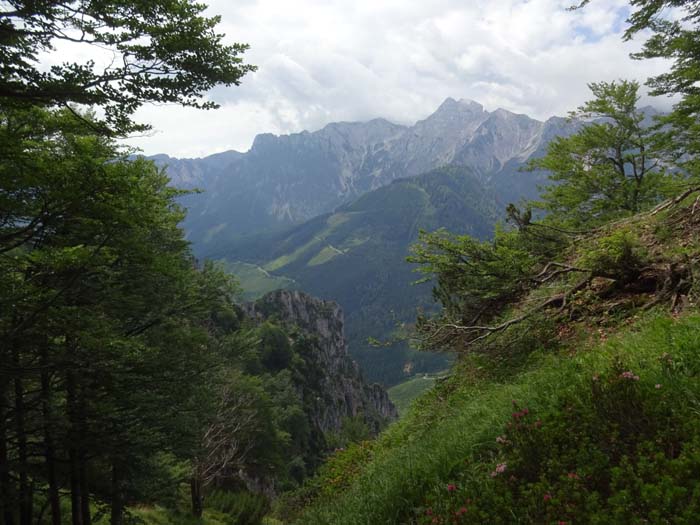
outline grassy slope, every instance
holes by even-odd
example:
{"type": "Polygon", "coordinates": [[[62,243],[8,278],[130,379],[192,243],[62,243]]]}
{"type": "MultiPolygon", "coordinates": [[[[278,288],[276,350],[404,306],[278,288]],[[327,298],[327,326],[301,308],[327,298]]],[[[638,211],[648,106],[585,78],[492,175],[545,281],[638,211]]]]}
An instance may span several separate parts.
{"type": "Polygon", "coordinates": [[[277,276],[271,274],[264,269],[256,265],[242,262],[232,262],[222,261],[225,265],[226,269],[236,276],[240,283],[243,291],[243,298],[246,300],[254,300],[273,290],[293,288],[295,284],[293,280],[285,277],[277,276]]]}
{"type": "MultiPolygon", "coordinates": [[[[475,523],[569,523],[578,522],[531,517],[543,511],[542,494],[534,496],[527,511],[506,506],[492,514],[471,504],[447,520],[425,517],[427,504],[449,508],[447,484],[458,483],[455,495],[500,501],[494,494],[523,501],[523,493],[506,492],[491,475],[501,456],[496,441],[513,421],[513,401],[536,414],[549,414],[546,439],[563,439],[580,424],[583,429],[588,419],[610,423],[601,416],[592,381],[603,375],[610,390],[624,383],[619,370],[631,370],[639,377],[630,406],[619,405],[617,417],[625,417],[642,407],[651,414],[671,414],[679,421],[695,421],[700,401],[700,383],[694,375],[700,370],[700,319],[691,303],[685,306],[689,314],[679,318],[669,316],[666,304],[646,313],[634,308],[617,311],[621,303],[614,301],[604,305],[592,305],[595,314],[568,327],[563,340],[552,348],[529,349],[525,358],[504,367],[499,362],[472,356],[457,364],[451,379],[423,395],[400,421],[388,429],[367,454],[355,458],[351,450],[331,459],[324,478],[316,481],[316,500],[296,523],[312,524],[475,523]],[[668,362],[683,364],[669,372],[668,362]]],[[[686,481],[679,472],[700,467],[700,455],[696,466],[685,457],[664,476],[665,489],[654,478],[662,476],[653,469],[649,480],[637,480],[642,488],[621,490],[609,500],[592,498],[602,509],[595,523],[643,523],[647,515],[635,507],[658,493],[679,509],[692,508],[692,494],[700,495],[700,481],[695,475],[686,481]],[[628,510],[628,515],[612,515],[605,505],[619,505],[628,510]]],[[[699,221],[678,219],[688,211],[681,209],[667,216],[637,218],[621,226],[639,232],[651,255],[653,263],[661,267],[673,261],[698,260],[700,237],[699,221]]],[[[602,474],[613,478],[626,468],[635,470],[617,456],[602,474]]],[[[700,440],[700,428],[681,432],[691,456],[695,440],[700,440]]],[[[673,456],[666,458],[662,455],[654,460],[634,457],[629,462],[677,461],[673,456]]],[[[555,457],[542,462],[540,477],[552,474],[545,470],[555,457]]],[[[694,523],[693,518],[678,517],[673,523],[694,523]]],[[[579,488],[562,497],[570,499],[583,491],[579,488]]],[[[659,517],[650,522],[670,523],[667,518],[659,517]]],[[[647,421],[640,417],[651,428],[655,425],[654,416],[647,421]]],[[[594,426],[593,437],[582,434],[581,439],[596,439],[594,426]]],[[[617,404],[617,396],[605,402],[617,404]]],[[[615,433],[605,437],[615,441],[615,433]]],[[[673,514],[674,507],[662,511],[673,514]]]]}
{"type": "Polygon", "coordinates": [[[491,455],[495,441],[511,418],[514,400],[536,413],[556,405],[567,394],[589,392],[592,377],[608,368],[617,359],[621,359],[640,376],[640,386],[650,393],[658,392],[654,386],[661,383],[669,388],[690,389],[693,395],[700,397],[700,384],[696,381],[680,381],[672,386],[662,372],[658,358],[665,352],[697,362],[700,352],[700,317],[694,316],[682,320],[658,319],[645,323],[643,330],[632,328],[606,344],[592,347],[574,356],[541,354],[534,357],[530,370],[505,383],[453,381],[449,386],[424,396],[409,414],[385,433],[375,449],[373,457],[346,491],[329,498],[310,510],[299,522],[307,524],[358,524],[405,523],[423,503],[424,495],[435,488],[453,481],[456,467],[461,468],[465,461],[474,462],[469,468],[489,482],[489,472],[492,468],[491,455]],[[487,461],[479,463],[481,454],[487,461]]]}
{"type": "Polygon", "coordinates": [[[436,381],[442,374],[420,374],[388,389],[388,393],[391,400],[394,404],[399,412],[400,417],[406,414],[413,401],[418,398],[422,394],[427,391],[435,385],[436,381]]]}

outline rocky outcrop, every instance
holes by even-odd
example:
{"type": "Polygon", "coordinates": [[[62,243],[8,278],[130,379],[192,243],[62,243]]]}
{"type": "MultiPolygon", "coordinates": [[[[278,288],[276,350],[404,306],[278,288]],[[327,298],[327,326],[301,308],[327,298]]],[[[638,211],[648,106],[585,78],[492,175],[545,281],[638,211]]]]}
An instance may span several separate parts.
{"type": "Polygon", "coordinates": [[[325,433],[340,431],[346,418],[362,417],[371,431],[375,434],[390,421],[397,417],[397,412],[384,389],[378,384],[371,385],[365,382],[356,363],[348,355],[344,335],[344,322],[342,309],[334,302],[321,300],[299,291],[279,290],[268,294],[256,302],[244,305],[244,312],[255,321],[274,320],[290,327],[291,336],[304,343],[303,359],[307,362],[307,377],[298,387],[306,406],[311,408],[311,418],[315,426],[325,433]]]}

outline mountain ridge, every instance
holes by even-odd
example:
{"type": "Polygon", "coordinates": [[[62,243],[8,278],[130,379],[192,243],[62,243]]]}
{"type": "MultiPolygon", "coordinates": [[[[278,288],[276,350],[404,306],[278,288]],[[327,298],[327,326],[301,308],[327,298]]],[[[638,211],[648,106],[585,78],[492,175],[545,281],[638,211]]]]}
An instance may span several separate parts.
{"type": "Polygon", "coordinates": [[[577,127],[558,116],[541,121],[503,109],[487,112],[480,103],[471,100],[447,98],[432,114],[410,126],[396,124],[380,117],[364,122],[333,122],[316,131],[279,135],[264,133],[256,136],[252,146],[246,153],[224,152],[200,159],[180,159],[153,157],[161,166],[166,165],[175,187],[198,187],[205,193],[187,197],[182,202],[191,210],[184,224],[196,251],[231,237],[286,227],[332,211],[369,191],[382,187],[396,179],[415,176],[446,165],[469,166],[484,183],[503,193],[505,201],[536,197],[536,185],[546,180],[542,174],[524,174],[506,168],[513,164],[521,165],[544,146],[554,135],[568,134],[577,127]]]}

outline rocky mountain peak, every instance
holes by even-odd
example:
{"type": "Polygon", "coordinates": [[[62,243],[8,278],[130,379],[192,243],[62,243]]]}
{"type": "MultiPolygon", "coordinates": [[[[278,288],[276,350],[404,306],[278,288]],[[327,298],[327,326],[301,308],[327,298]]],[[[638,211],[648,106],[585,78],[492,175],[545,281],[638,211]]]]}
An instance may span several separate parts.
{"type": "Polygon", "coordinates": [[[441,113],[466,112],[481,112],[485,110],[482,105],[475,101],[470,99],[463,99],[456,100],[451,97],[447,97],[432,115],[435,115],[441,113]]]}
{"type": "MultiPolygon", "coordinates": [[[[207,192],[187,201],[192,204],[185,225],[197,248],[207,243],[207,252],[228,238],[291,225],[331,211],[369,191],[385,186],[396,179],[415,176],[446,165],[469,166],[485,182],[491,181],[510,163],[526,161],[552,135],[543,132],[543,124],[531,118],[502,109],[488,113],[480,103],[466,99],[447,98],[433,114],[411,126],[396,125],[382,118],[363,122],[336,122],[316,131],[277,136],[269,133],[258,135],[250,151],[210,178],[212,184],[206,184],[206,178],[215,171],[208,166],[186,167],[193,170],[190,185],[195,183],[207,192]]],[[[550,126],[546,129],[566,133],[566,126],[550,126]]],[[[184,168],[179,180],[186,180],[184,168]]]]}
{"type": "Polygon", "coordinates": [[[471,100],[464,99],[456,100],[452,98],[447,98],[438,108],[436,111],[425,119],[416,123],[416,128],[422,127],[434,129],[437,127],[453,127],[458,126],[464,128],[473,130],[488,117],[488,113],[484,110],[483,106],[471,100]]]}

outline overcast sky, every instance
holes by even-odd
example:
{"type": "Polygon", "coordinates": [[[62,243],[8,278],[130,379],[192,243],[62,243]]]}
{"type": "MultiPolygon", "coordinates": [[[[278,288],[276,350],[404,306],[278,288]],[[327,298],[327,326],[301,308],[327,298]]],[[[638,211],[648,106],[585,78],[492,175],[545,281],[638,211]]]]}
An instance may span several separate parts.
{"type": "MultiPolygon", "coordinates": [[[[620,39],[627,13],[627,2],[620,0],[596,0],[584,10],[566,11],[572,0],[209,0],[209,13],[222,15],[221,30],[230,42],[247,42],[251,47],[244,57],[260,69],[244,78],[241,87],[217,88],[208,95],[223,106],[216,111],[201,111],[173,106],[146,106],[137,117],[154,125],[152,136],[130,139],[130,143],[143,149],[146,154],[164,153],[180,157],[198,157],[230,149],[246,151],[257,133],[268,132],[279,134],[316,130],[333,121],[361,121],[379,117],[408,125],[431,114],[446,97],[474,99],[491,111],[500,107],[541,119],[564,114],[589,98],[586,82],[622,78],[643,80],[665,69],[662,62],[634,61],[627,56],[639,48],[644,38],[625,43],[620,39]]],[[[661,108],[668,107],[668,99],[644,100],[661,108]]]]}

